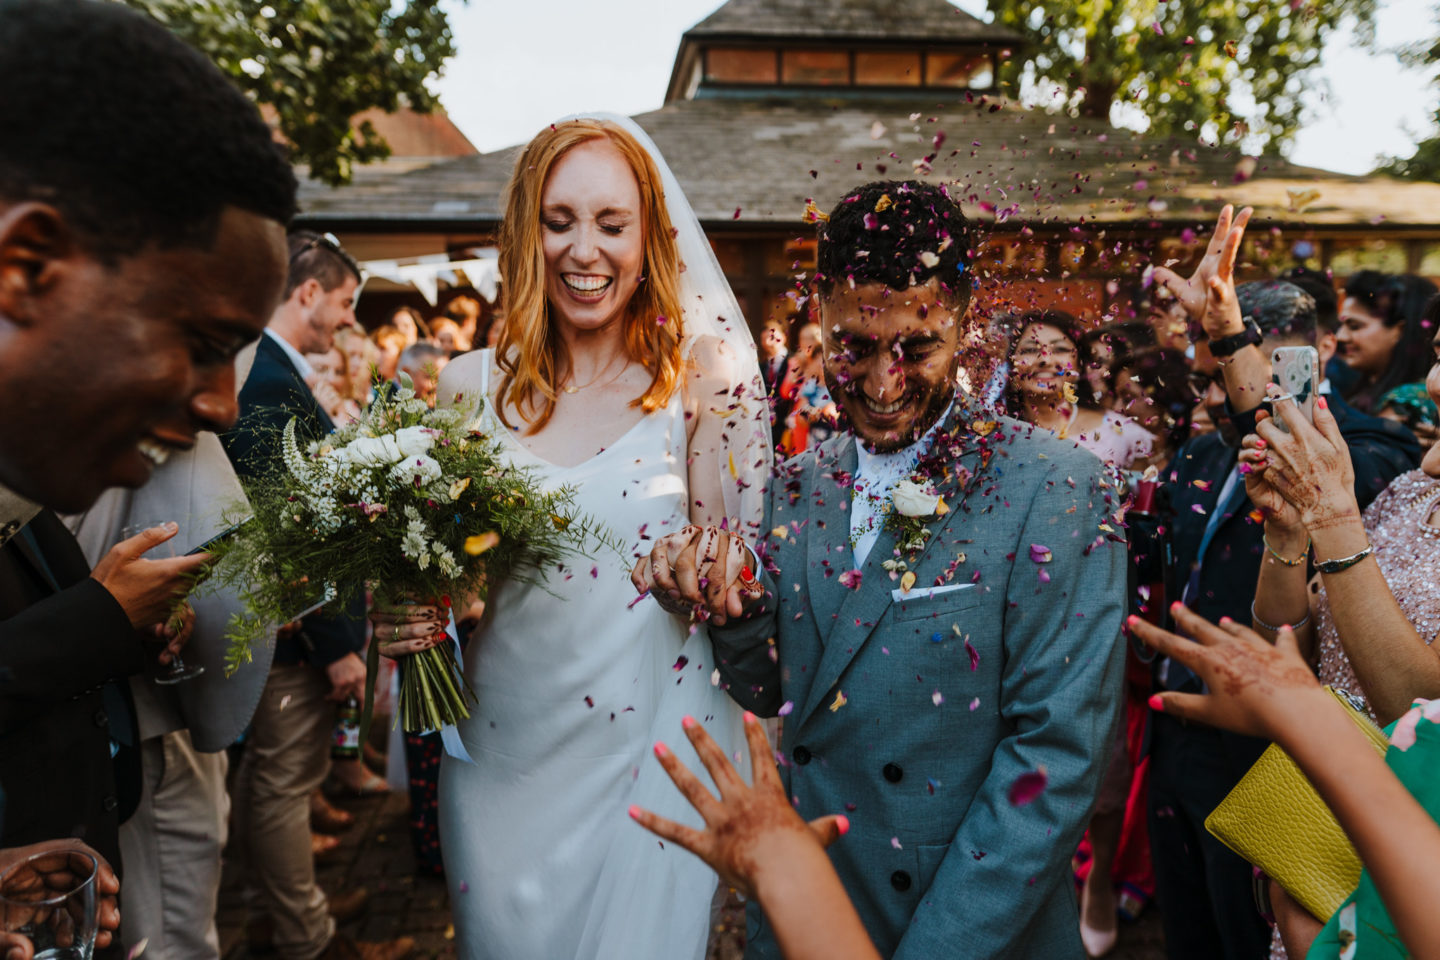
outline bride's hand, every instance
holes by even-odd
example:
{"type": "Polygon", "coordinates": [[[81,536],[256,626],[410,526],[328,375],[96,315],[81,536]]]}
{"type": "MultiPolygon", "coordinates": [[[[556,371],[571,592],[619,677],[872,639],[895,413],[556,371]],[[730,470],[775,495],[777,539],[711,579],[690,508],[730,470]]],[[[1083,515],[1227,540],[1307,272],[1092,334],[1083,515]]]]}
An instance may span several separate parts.
{"type": "Polygon", "coordinates": [[[682,721],[687,735],[720,792],[719,800],[661,742],[655,745],[655,754],[671,779],[705,820],[706,830],[696,830],[632,805],[629,815],[649,831],[694,853],[718,872],[723,881],[739,889],[746,897],[754,897],[758,885],[769,879],[805,885],[807,870],[828,867],[823,850],[850,829],[847,817],[831,815],[807,823],[797,813],[785,795],[769,741],[759,720],[747,711],[744,724],[751,757],[754,786],[747,786],[718,745],[692,717],[682,721]]]}
{"type": "Polygon", "coordinates": [[[393,659],[418,653],[438,645],[447,639],[445,630],[449,620],[448,610],[441,606],[430,604],[388,606],[377,605],[370,613],[369,618],[373,626],[373,641],[379,644],[379,653],[393,659]]]}
{"type": "Polygon", "coordinates": [[[632,571],[632,582],[639,593],[649,592],[666,611],[684,616],[697,614],[719,626],[724,625],[729,617],[741,617],[749,604],[764,595],[764,587],[753,568],[753,557],[741,538],[718,527],[691,525],[658,541],[649,556],[640,560],[632,571]]]}

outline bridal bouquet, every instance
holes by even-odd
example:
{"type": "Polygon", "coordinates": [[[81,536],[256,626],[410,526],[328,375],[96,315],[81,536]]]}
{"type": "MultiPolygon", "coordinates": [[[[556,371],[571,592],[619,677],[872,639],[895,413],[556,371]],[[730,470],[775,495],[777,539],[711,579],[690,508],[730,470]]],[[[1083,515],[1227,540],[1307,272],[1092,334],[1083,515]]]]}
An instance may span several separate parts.
{"type": "MultiPolygon", "coordinates": [[[[501,455],[500,439],[480,431],[473,410],[430,409],[404,377],[400,389],[379,397],[363,417],[306,446],[298,442],[293,418],[282,438],[283,469],[246,487],[253,518],[214,550],[213,579],[236,587],[246,605],[230,622],[227,668],[231,672],[250,659],[253,644],[266,638],[274,625],[290,621],[321,592],[336,610],[363,599],[369,583],[378,604],[390,606],[419,601],[448,607],[452,596],[484,595],[487,585],[507,578],[540,585],[543,572],[570,554],[598,545],[617,549],[597,522],[575,513],[573,489],[545,492],[527,470],[509,465],[501,455]]],[[[457,667],[453,645],[445,643],[401,660],[400,716],[406,731],[431,730],[467,717],[473,696],[457,667]]],[[[379,646],[373,642],[363,726],[368,727],[379,646]]]]}

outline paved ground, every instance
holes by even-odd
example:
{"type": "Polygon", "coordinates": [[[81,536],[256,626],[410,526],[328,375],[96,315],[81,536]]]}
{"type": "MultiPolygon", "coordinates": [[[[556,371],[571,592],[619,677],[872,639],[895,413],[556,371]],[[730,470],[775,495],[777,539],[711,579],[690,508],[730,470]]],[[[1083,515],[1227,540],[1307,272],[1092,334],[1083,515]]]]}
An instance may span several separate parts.
{"type": "MultiPolygon", "coordinates": [[[[378,940],[406,934],[417,939],[416,957],[425,960],[456,956],[446,888],[442,880],[416,876],[405,819],[407,800],[402,794],[391,794],[380,798],[337,800],[337,804],[356,814],[357,824],[344,836],[341,848],[318,869],[321,886],[330,891],[365,885],[373,894],[369,914],[342,929],[355,939],[378,940]]],[[[221,954],[224,960],[245,960],[250,955],[244,937],[245,910],[233,872],[227,867],[219,911],[221,954]]],[[[1163,960],[1163,942],[1157,913],[1152,909],[1136,924],[1123,926],[1119,948],[1110,955],[1115,960],[1163,960]]],[[[726,918],[727,930],[719,931],[711,960],[739,960],[737,929],[743,932],[743,925],[733,913],[726,918]]]]}

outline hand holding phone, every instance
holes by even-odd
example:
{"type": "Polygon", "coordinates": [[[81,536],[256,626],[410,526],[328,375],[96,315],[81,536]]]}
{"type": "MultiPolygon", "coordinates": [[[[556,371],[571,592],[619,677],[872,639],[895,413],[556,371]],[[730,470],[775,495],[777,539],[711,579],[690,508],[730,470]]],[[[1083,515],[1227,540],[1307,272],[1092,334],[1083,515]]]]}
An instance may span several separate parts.
{"type": "MultiPolygon", "coordinates": [[[[1318,396],[1321,379],[1318,351],[1313,346],[1287,346],[1275,348],[1271,356],[1272,380],[1282,392],[1280,397],[1268,397],[1265,402],[1272,404],[1277,400],[1292,399],[1300,413],[1313,425],[1315,401],[1318,396]]],[[[1275,423],[1282,431],[1290,432],[1282,417],[1275,416],[1275,423]]]]}

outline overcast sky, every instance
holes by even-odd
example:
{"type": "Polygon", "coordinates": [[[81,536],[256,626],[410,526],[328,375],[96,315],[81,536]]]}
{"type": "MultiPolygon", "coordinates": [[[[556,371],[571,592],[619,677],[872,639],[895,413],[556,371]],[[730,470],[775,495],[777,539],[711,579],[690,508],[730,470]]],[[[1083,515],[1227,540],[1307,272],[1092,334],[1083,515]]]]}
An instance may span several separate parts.
{"type": "MultiPolygon", "coordinates": [[[[681,34],[720,5],[720,0],[472,0],[464,6],[451,0],[451,15],[459,50],[438,87],[452,119],[481,151],[489,151],[525,141],[543,125],[563,115],[592,109],[636,114],[661,105],[681,34]]],[[[1290,158],[1299,163],[1351,174],[1371,170],[1378,155],[1409,153],[1417,136],[1427,135],[1438,94],[1422,72],[1403,69],[1392,54],[1361,52],[1347,33],[1332,38],[1310,97],[1311,117],[1297,137],[1290,158]]],[[[1431,35],[1437,30],[1432,0],[1383,0],[1377,39],[1387,49],[1431,35]]],[[[959,7],[982,16],[985,0],[961,0],[959,7]]]]}

